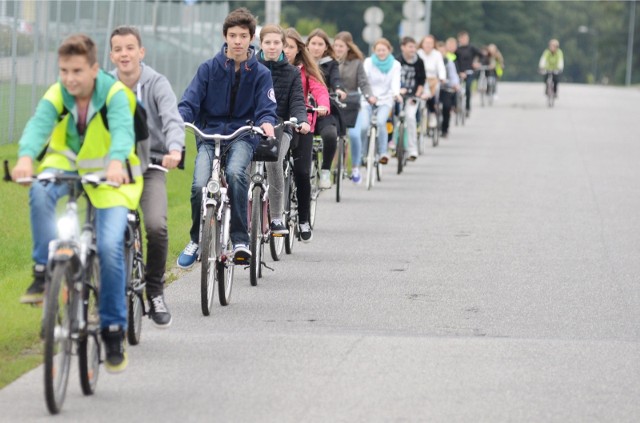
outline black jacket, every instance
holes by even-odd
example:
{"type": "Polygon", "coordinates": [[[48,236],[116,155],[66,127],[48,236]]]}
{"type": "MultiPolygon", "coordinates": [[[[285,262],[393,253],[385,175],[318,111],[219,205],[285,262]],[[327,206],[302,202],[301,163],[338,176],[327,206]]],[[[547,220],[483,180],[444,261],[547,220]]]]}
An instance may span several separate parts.
{"type": "Polygon", "coordinates": [[[474,70],[472,65],[475,58],[481,56],[480,50],[475,47],[471,45],[467,45],[458,47],[455,53],[457,57],[455,62],[458,72],[465,72],[469,70],[474,70]]]}
{"type": "MultiPolygon", "coordinates": [[[[270,70],[274,89],[277,106],[276,115],[283,120],[289,120],[290,117],[296,117],[299,123],[308,122],[306,109],[302,86],[301,75],[299,69],[289,63],[284,55],[277,61],[266,61],[261,51],[258,56],[259,61],[270,70]]],[[[291,128],[287,127],[286,132],[291,133],[291,128]]]]}
{"type": "Polygon", "coordinates": [[[321,59],[318,63],[324,77],[326,86],[327,86],[330,93],[338,89],[345,91],[342,85],[340,77],[339,64],[336,60],[332,59],[329,55],[321,59]]]}

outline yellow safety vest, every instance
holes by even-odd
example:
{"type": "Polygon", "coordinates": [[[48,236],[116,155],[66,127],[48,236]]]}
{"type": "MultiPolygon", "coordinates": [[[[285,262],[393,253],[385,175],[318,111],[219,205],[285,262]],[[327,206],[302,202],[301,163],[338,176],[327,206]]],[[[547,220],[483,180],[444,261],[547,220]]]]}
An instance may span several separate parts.
{"type": "MultiPolygon", "coordinates": [[[[70,171],[77,171],[80,175],[88,173],[104,174],[110,160],[108,156],[111,143],[111,136],[102,119],[101,113],[97,111],[87,125],[84,140],[78,153],[74,153],[68,146],[66,142],[66,133],[70,117],[70,113],[66,114],[54,128],[50,138],[46,155],[39,167],[39,172],[47,168],[52,168],[70,171]]],[[[118,188],[102,185],[95,187],[86,184],[84,188],[93,206],[100,209],[121,206],[131,209],[137,209],[143,188],[143,180],[140,161],[135,152],[135,145],[128,157],[135,183],[122,185],[118,188]]],[[[62,87],[60,83],[56,83],[49,88],[43,97],[55,107],[60,116],[64,108],[63,102],[62,87]]],[[[119,81],[116,81],[109,90],[106,100],[107,107],[114,93],[122,90],[128,95],[132,115],[136,106],[136,98],[132,91],[119,81]]]]}

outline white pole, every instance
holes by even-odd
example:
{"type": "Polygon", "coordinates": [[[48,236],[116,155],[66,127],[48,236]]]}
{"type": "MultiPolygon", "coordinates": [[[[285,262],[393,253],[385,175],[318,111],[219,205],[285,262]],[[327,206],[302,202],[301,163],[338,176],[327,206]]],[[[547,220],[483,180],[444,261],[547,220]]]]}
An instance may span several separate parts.
{"type": "Polygon", "coordinates": [[[633,53],[633,49],[635,28],[636,0],[630,0],[630,12],[629,25],[628,40],[626,65],[626,70],[625,85],[630,87],[631,83],[632,69],[633,53]]]}
{"type": "Polygon", "coordinates": [[[425,26],[425,36],[430,34],[431,9],[431,5],[432,1],[430,0],[425,0],[425,14],[424,18],[425,26]]]}

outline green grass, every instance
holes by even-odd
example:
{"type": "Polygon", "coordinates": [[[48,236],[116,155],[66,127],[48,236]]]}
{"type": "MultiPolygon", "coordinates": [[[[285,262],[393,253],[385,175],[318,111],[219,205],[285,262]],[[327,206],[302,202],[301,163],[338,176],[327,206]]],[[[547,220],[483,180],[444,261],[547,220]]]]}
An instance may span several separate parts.
{"type": "MultiPolygon", "coordinates": [[[[0,389],[42,362],[42,350],[38,335],[42,308],[21,305],[18,300],[31,282],[31,237],[29,217],[28,189],[15,184],[1,182],[0,187],[0,222],[2,222],[2,249],[0,253],[0,327],[0,389]]],[[[169,203],[169,233],[170,241],[167,267],[168,271],[167,279],[170,283],[178,277],[179,271],[174,269],[177,256],[189,239],[189,229],[191,224],[190,191],[192,177],[195,145],[190,136],[187,141],[188,155],[185,162],[187,168],[183,171],[176,170],[169,172],[167,187],[169,203]]],[[[8,159],[12,165],[16,163],[17,145],[0,146],[0,161],[8,159]]]]}
{"type": "MultiPolygon", "coordinates": [[[[10,92],[11,88],[9,82],[0,83],[0,145],[8,145],[19,140],[20,135],[32,113],[31,105],[32,93],[32,86],[29,84],[16,86],[15,103],[11,104],[10,92]],[[13,108],[14,114],[13,139],[9,139],[9,130],[10,108],[13,108]]],[[[47,87],[36,86],[35,88],[36,98],[36,102],[44,93],[47,87]]]]}

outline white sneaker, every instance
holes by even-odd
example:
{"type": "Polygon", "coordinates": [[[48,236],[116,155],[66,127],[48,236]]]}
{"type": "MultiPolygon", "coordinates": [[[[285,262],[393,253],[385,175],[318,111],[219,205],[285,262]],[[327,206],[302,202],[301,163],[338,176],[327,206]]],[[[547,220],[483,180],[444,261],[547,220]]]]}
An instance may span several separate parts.
{"type": "Polygon", "coordinates": [[[435,114],[430,114],[429,118],[428,125],[430,128],[434,128],[437,127],[437,118],[435,114]]]}
{"type": "Polygon", "coordinates": [[[331,188],[330,170],[326,170],[322,169],[321,172],[319,184],[319,188],[322,189],[327,189],[331,188]]]}
{"type": "Polygon", "coordinates": [[[361,175],[359,170],[356,166],[352,169],[352,173],[351,177],[352,181],[356,184],[360,184],[361,182],[361,175]]]}

